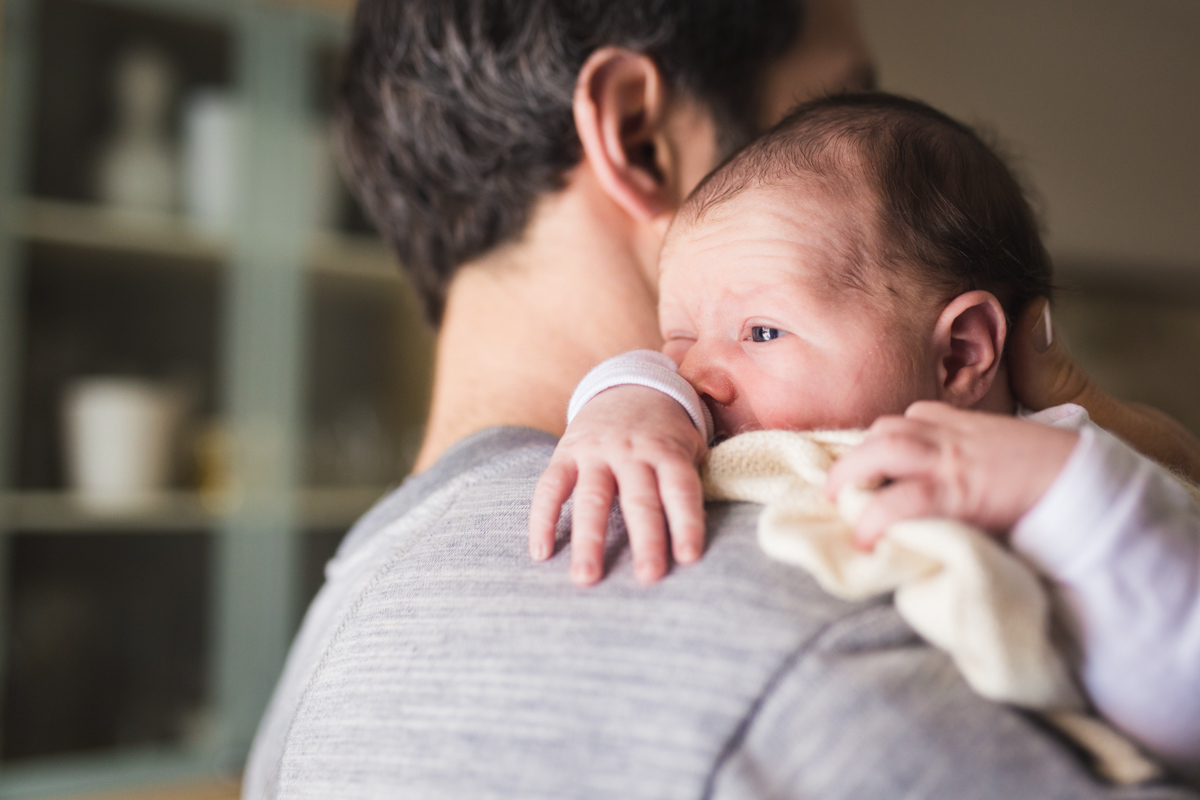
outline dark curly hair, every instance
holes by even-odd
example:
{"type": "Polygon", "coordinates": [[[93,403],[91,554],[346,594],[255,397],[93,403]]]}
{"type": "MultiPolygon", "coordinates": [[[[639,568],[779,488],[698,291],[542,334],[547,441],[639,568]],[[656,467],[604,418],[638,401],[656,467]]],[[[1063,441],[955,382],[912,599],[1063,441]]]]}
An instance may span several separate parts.
{"type": "Polygon", "coordinates": [[[337,108],[339,151],[349,182],[370,218],[393,246],[421,296],[429,322],[440,323],[448,284],[457,266],[521,235],[538,196],[561,188],[565,172],[581,160],[581,148],[573,122],[572,101],[577,74],[590,54],[602,46],[617,46],[645,54],[655,61],[670,86],[705,103],[715,118],[722,146],[728,151],[750,139],[758,108],[756,85],[763,69],[799,39],[803,0],[359,0],[337,108]]]}

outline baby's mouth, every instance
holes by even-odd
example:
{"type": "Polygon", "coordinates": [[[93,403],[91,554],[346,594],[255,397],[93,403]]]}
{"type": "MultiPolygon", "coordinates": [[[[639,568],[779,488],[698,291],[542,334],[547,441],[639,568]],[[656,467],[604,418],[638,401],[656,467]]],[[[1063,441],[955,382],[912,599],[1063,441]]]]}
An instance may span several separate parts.
{"type": "Polygon", "coordinates": [[[707,394],[701,394],[701,399],[709,409],[714,429],[713,445],[719,444],[740,432],[731,427],[727,418],[727,412],[723,406],[707,394]]]}
{"type": "Polygon", "coordinates": [[[738,412],[732,411],[730,406],[722,404],[706,394],[701,394],[701,399],[707,406],[713,421],[714,433],[712,444],[715,445],[743,433],[759,430],[763,427],[754,415],[750,413],[748,419],[737,419],[746,414],[747,409],[743,408],[738,412]]]}

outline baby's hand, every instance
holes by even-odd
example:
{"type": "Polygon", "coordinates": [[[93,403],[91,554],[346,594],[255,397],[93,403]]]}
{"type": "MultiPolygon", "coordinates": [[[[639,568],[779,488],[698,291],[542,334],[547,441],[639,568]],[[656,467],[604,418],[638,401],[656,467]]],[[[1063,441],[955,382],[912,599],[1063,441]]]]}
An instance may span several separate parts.
{"type": "Polygon", "coordinates": [[[938,402],[918,402],[909,407],[904,416],[881,417],[872,425],[863,444],[843,456],[831,469],[825,491],[832,499],[846,485],[873,487],[889,482],[876,491],[854,526],[856,543],[865,548],[870,548],[894,521],[928,517],[954,518],[994,533],[1007,533],[1045,494],[1066,463],[1079,437],[1076,433],[1006,416],[957,409],[938,402]]]}
{"type": "Polygon", "coordinates": [[[681,404],[657,390],[631,385],[608,388],[589,401],[569,425],[535,490],[530,517],[529,548],[533,559],[546,560],[553,553],[555,530],[562,506],[574,490],[570,577],[583,586],[601,580],[607,523],[614,495],[618,495],[630,541],[636,578],[647,584],[660,578],[667,569],[667,529],[677,563],[692,563],[702,554],[705,538],[703,494],[697,466],[707,445],[681,404]]]}

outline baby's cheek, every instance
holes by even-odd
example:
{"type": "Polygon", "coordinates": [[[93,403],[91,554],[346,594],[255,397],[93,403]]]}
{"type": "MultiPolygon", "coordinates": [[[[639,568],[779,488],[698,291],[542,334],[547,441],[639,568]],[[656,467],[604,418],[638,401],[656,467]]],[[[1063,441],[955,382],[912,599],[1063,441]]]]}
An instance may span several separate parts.
{"type": "Polygon", "coordinates": [[[844,395],[840,396],[843,402],[839,403],[837,394],[829,391],[819,377],[796,384],[787,383],[777,386],[775,391],[765,391],[752,395],[753,399],[745,416],[752,418],[757,429],[809,430],[839,427],[839,414],[845,410],[844,395]]]}
{"type": "Polygon", "coordinates": [[[866,428],[880,416],[903,413],[911,403],[921,399],[928,399],[928,388],[920,384],[910,369],[890,369],[887,363],[863,361],[844,371],[831,370],[824,375],[815,375],[802,386],[794,387],[794,391],[781,396],[768,408],[761,408],[759,414],[764,427],[800,430],[866,428]]]}
{"type": "Polygon", "coordinates": [[[917,364],[902,355],[880,369],[867,381],[859,395],[859,414],[862,426],[869,426],[878,416],[903,414],[912,403],[922,400],[938,400],[936,380],[927,377],[917,364]]]}

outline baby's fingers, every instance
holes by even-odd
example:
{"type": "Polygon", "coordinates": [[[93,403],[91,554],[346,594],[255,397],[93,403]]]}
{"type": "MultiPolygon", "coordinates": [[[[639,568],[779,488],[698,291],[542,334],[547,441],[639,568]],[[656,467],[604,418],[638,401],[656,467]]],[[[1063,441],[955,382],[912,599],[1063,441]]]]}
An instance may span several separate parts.
{"type": "Polygon", "coordinates": [[[880,435],[873,435],[837,460],[831,469],[825,487],[827,496],[833,498],[846,486],[873,488],[888,480],[912,477],[927,473],[937,467],[939,451],[936,444],[915,427],[910,430],[889,430],[880,435]]]}
{"type": "Polygon", "coordinates": [[[891,525],[902,520],[941,516],[937,489],[934,483],[924,480],[905,480],[887,486],[875,492],[854,525],[855,545],[870,550],[891,525]]]}
{"type": "Polygon", "coordinates": [[[561,509],[571,494],[577,478],[577,468],[574,461],[552,461],[537,483],[533,496],[530,513],[529,530],[529,549],[531,557],[539,561],[549,558],[553,550],[556,534],[557,523],[560,517],[561,509]]]}
{"type": "Polygon", "coordinates": [[[571,579],[580,585],[589,585],[601,580],[603,569],[603,553],[608,521],[615,492],[615,480],[607,466],[581,468],[575,488],[571,538],[571,579]]]}
{"type": "Polygon", "coordinates": [[[702,483],[697,469],[690,463],[670,463],[657,467],[658,486],[666,516],[675,559],[680,564],[691,563],[698,559],[703,551],[705,543],[705,518],[702,483]]]}
{"type": "Polygon", "coordinates": [[[618,476],[620,505],[627,530],[632,553],[635,578],[644,583],[654,582],[664,575],[667,567],[666,554],[667,547],[665,526],[657,479],[652,468],[644,462],[633,462],[622,469],[618,476]]]}

